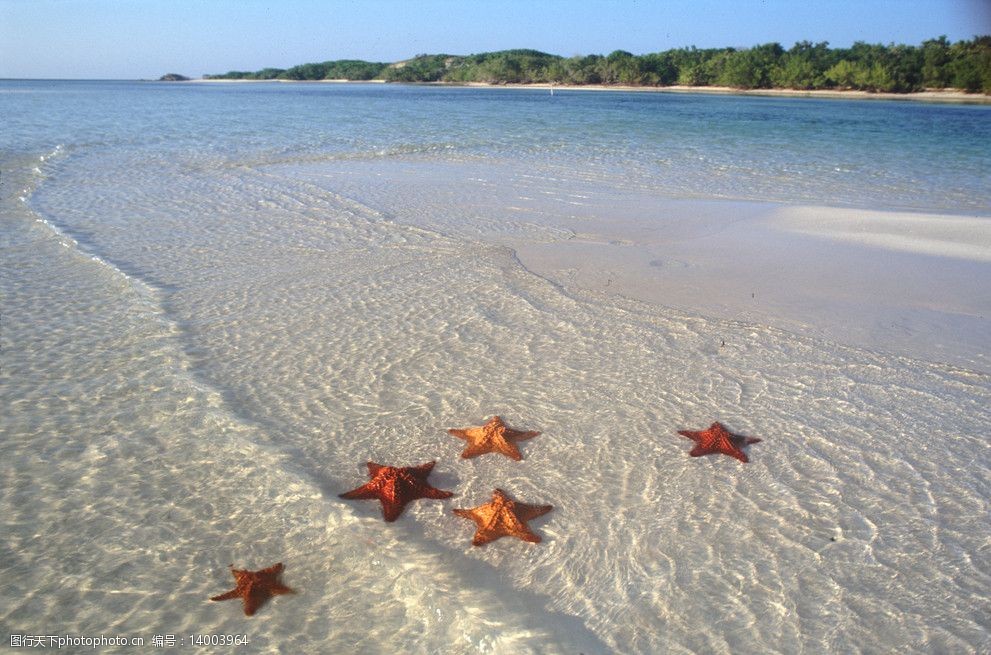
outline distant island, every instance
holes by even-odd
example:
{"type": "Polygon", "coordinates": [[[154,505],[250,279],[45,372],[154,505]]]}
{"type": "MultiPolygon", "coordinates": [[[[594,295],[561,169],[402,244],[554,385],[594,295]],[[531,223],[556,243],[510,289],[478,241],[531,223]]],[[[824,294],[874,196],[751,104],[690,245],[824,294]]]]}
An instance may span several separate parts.
{"type": "Polygon", "coordinates": [[[167,73],[159,78],[158,81],[189,81],[190,78],[180,74],[174,73],[167,73]]]}
{"type": "Polygon", "coordinates": [[[529,49],[516,49],[470,55],[422,54],[408,60],[391,63],[344,60],[302,64],[287,69],[267,68],[253,72],[236,71],[202,76],[208,80],[329,80],[472,84],[544,84],[655,87],[678,86],[701,87],[728,87],[736,89],[849,90],[891,93],[910,93],[928,90],[954,89],[972,93],[991,94],[991,36],[977,36],[970,40],[950,43],[944,35],[916,46],[855,43],[851,48],[830,48],[827,43],[800,42],[786,50],[776,42],[745,49],[728,48],[702,49],[688,47],[637,56],[621,49],[604,55],[575,56],[568,58],[529,49]]]}

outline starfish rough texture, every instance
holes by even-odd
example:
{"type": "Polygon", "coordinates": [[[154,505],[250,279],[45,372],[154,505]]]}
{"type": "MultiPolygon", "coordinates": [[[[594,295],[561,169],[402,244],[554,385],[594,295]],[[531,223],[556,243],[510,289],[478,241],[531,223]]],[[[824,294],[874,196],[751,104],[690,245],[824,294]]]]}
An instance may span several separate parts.
{"type": "Polygon", "coordinates": [[[749,461],[747,455],[740,449],[744,446],[760,442],[760,438],[747,437],[730,433],[720,422],[714,422],[709,428],[703,431],[695,431],[679,430],[679,434],[693,440],[697,444],[689,454],[694,457],[717,453],[725,454],[736,458],[745,463],[749,461]]]}
{"type": "Polygon", "coordinates": [[[492,502],[470,509],[453,509],[456,515],[473,520],[478,526],[472,542],[476,547],[485,544],[504,536],[513,536],[528,542],[537,543],[541,542],[541,537],[532,532],[527,525],[527,521],[547,513],[554,508],[549,505],[528,505],[511,500],[503,490],[494,489],[492,502]]]}
{"type": "Polygon", "coordinates": [[[370,481],[360,487],[348,492],[340,494],[341,499],[377,499],[381,501],[384,519],[388,522],[395,521],[409,502],[420,498],[441,499],[453,496],[452,492],[436,489],[427,482],[427,477],[436,463],[432,461],[415,467],[400,467],[384,466],[371,462],[367,463],[370,481]]]}
{"type": "Polygon", "coordinates": [[[257,571],[252,571],[235,569],[231,565],[231,571],[236,581],[236,587],[228,592],[209,598],[213,601],[221,601],[241,597],[243,601],[244,613],[249,616],[253,615],[257,609],[261,605],[271,596],[294,593],[292,589],[279,582],[278,578],[284,566],[281,562],[267,568],[257,571]]]}
{"type": "Polygon", "coordinates": [[[448,429],[449,433],[467,441],[468,445],[461,455],[464,458],[470,458],[483,454],[493,452],[501,453],[517,461],[521,460],[522,456],[515,444],[516,441],[532,438],[541,434],[536,431],[517,431],[508,428],[499,416],[494,416],[484,426],[461,429],[448,429]]]}

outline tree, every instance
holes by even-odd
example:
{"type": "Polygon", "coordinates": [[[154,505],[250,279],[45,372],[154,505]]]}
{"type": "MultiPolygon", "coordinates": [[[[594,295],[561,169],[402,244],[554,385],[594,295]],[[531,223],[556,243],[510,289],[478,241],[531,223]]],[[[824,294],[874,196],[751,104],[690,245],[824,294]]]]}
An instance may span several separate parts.
{"type": "Polygon", "coordinates": [[[292,67],[283,72],[280,76],[284,79],[295,80],[321,80],[326,78],[326,65],[317,63],[309,63],[292,67]]]}
{"type": "Polygon", "coordinates": [[[602,82],[599,66],[599,61],[603,59],[601,55],[589,55],[587,56],[576,56],[569,59],[565,62],[567,73],[567,83],[574,84],[598,84],[602,82]]]}
{"type": "Polygon", "coordinates": [[[951,82],[951,71],[948,65],[951,61],[950,46],[945,35],[938,38],[925,41],[922,45],[923,60],[922,75],[922,83],[925,88],[946,88],[951,82]]]}
{"type": "Polygon", "coordinates": [[[598,60],[598,67],[599,77],[604,84],[639,84],[639,71],[636,59],[629,51],[617,50],[610,53],[606,58],[598,60]]]}
{"type": "Polygon", "coordinates": [[[777,43],[771,43],[745,50],[728,52],[721,64],[716,78],[717,84],[747,89],[752,88],[767,88],[771,86],[771,71],[776,66],[783,52],[782,47],[777,43]]]}
{"type": "Polygon", "coordinates": [[[950,47],[951,60],[949,66],[953,86],[971,92],[978,92],[991,93],[991,36],[976,37],[971,41],[961,41],[954,44],[950,47]]]}
{"type": "Polygon", "coordinates": [[[991,94],[991,35],[950,44],[944,35],[916,46],[857,43],[846,49],[830,49],[827,43],[796,42],[787,52],[776,42],[745,49],[723,48],[711,49],[681,48],[637,56],[625,50],[616,50],[607,55],[574,56],[568,59],[535,50],[519,49],[460,56],[426,54],[392,64],[347,60],[303,64],[287,69],[267,68],[256,72],[234,71],[206,78],[318,80],[331,78],[357,80],[378,79],[400,82],[550,82],[576,84],[683,85],[698,86],[720,84],[744,89],[778,87],[803,89],[836,88],[904,92],[930,87],[941,88],[952,87],[991,94]]]}
{"type": "Polygon", "coordinates": [[[855,63],[847,59],[843,59],[826,71],[824,75],[828,83],[841,89],[856,89],[857,81],[864,72],[864,68],[861,64],[855,63]]]}
{"type": "Polygon", "coordinates": [[[889,79],[889,84],[885,91],[902,92],[918,91],[923,88],[922,82],[923,52],[918,48],[911,46],[890,44],[886,51],[883,65],[889,79]]]}
{"type": "Polygon", "coordinates": [[[678,68],[674,62],[670,51],[663,53],[657,53],[644,55],[639,58],[641,73],[645,84],[658,85],[672,85],[678,82],[678,68]]]}
{"type": "Polygon", "coordinates": [[[808,41],[803,41],[797,43],[780,58],[778,65],[771,70],[771,86],[800,89],[819,89],[828,85],[826,71],[835,63],[835,59],[826,42],[814,44],[808,41]]]}

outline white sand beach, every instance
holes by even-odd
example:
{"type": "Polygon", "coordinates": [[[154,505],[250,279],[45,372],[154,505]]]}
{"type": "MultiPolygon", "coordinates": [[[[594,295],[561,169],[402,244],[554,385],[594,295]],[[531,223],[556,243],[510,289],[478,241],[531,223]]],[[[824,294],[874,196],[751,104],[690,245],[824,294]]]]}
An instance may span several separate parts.
{"type": "Polygon", "coordinates": [[[978,93],[969,93],[954,89],[928,89],[924,91],[905,93],[871,92],[851,89],[814,89],[810,90],[777,88],[761,89],[743,89],[725,86],[694,86],[678,85],[664,86],[606,85],[599,84],[577,85],[536,83],[530,84],[503,84],[469,83],[465,85],[480,88],[510,88],[583,91],[608,91],[713,94],[722,95],[742,95],[776,97],[796,97],[846,99],[913,100],[921,101],[974,104],[991,104],[991,96],[978,93]]]}
{"type": "MultiPolygon", "coordinates": [[[[905,93],[872,92],[848,89],[810,90],[777,88],[771,89],[744,89],[722,86],[688,86],[682,85],[660,86],[608,85],[595,84],[579,85],[537,83],[525,84],[472,82],[468,83],[437,82],[433,83],[405,83],[411,85],[505,89],[579,91],[641,92],[760,96],[770,97],[897,100],[910,100],[928,102],[962,104],[991,104],[991,96],[978,93],[969,93],[954,89],[928,89],[924,91],[905,93]]],[[[182,83],[260,83],[315,84],[323,83],[342,84],[386,84],[386,80],[349,80],[345,79],[299,80],[274,79],[268,80],[208,78],[194,78],[182,83]]]]}

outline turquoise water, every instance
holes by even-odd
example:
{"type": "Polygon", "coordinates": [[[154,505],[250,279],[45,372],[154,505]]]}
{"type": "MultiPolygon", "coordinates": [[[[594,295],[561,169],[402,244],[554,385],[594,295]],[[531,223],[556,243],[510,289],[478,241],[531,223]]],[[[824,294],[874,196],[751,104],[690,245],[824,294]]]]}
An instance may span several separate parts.
{"type": "Polygon", "coordinates": [[[115,149],[159,155],[182,153],[242,160],[391,156],[416,153],[428,156],[505,158],[549,167],[582,168],[585,175],[656,189],[675,197],[733,198],[926,211],[991,214],[991,108],[892,101],[856,101],[664,94],[563,92],[428,87],[276,84],[218,85],[105,82],[7,82],[0,83],[0,109],[4,117],[3,146],[6,154],[46,152],[59,144],[72,150],[115,149]]]}
{"type": "MultiPolygon", "coordinates": [[[[744,316],[730,321],[612,295],[534,274],[509,244],[554,245],[577,236],[561,226],[629,214],[653,221],[672,200],[682,222],[667,227],[691,239],[740,218],[738,199],[991,217],[991,110],[986,107],[702,96],[383,86],[0,81],[0,535],[0,641],[15,635],[134,638],[245,635],[245,652],[438,653],[547,653],[982,652],[991,647],[989,538],[991,378],[976,369],[788,332],[744,316]],[[430,483],[457,493],[450,501],[414,501],[395,523],[385,524],[377,505],[337,497],[363,483],[368,460],[402,466],[437,460],[430,483]],[[505,539],[475,549],[472,526],[450,511],[483,504],[495,488],[555,510],[531,522],[541,544],[505,539]],[[447,429],[477,425],[496,413],[515,428],[543,433],[522,445],[523,462],[493,455],[465,461],[447,429]],[[248,619],[235,602],[207,600],[233,587],[228,565],[257,570],[281,561],[294,595],[275,598],[248,619]],[[690,458],[679,429],[702,429],[715,420],[763,441],[751,447],[749,465],[727,457],[690,458]]],[[[955,276],[984,275],[986,263],[931,258],[955,276]]],[[[661,255],[658,272],[680,264],[661,255]]]]}

